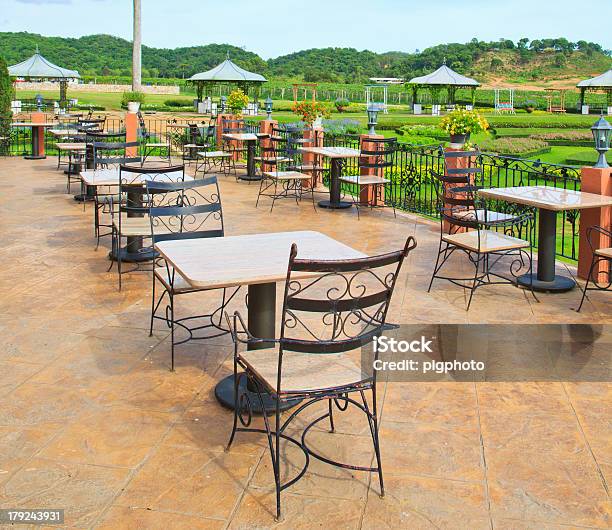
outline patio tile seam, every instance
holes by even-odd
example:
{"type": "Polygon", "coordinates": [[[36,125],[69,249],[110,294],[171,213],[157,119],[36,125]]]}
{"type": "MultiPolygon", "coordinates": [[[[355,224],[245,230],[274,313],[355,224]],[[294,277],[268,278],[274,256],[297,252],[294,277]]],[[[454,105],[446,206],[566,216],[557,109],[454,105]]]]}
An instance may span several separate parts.
{"type": "Polygon", "coordinates": [[[599,463],[596,456],[593,451],[589,440],[584,431],[582,424],[572,401],[571,397],[568,393],[565,383],[563,381],[561,386],[568,400],[569,405],[571,408],[576,420],[579,429],[582,437],[587,448],[595,465],[597,473],[608,498],[610,498],[610,491],[604,475],[602,471],[599,463]]]}
{"type": "Polygon", "coordinates": [[[473,388],[475,400],[478,428],[483,474],[483,480],[485,492],[485,496],[490,527],[493,530],[494,527],[491,506],[491,500],[489,488],[488,475],[487,471],[488,471],[484,441],[482,432],[481,417],[480,402],[478,392],[478,385],[473,382],[473,388]]]}

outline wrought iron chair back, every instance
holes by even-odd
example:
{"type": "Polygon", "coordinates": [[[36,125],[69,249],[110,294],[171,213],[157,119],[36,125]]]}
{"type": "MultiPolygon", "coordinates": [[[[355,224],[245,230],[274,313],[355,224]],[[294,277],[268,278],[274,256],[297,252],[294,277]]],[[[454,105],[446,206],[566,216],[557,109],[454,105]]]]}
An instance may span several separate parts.
{"type": "MultiPolygon", "coordinates": [[[[159,197],[153,193],[149,193],[147,189],[146,183],[153,181],[174,181],[183,182],[185,174],[183,165],[160,167],[145,167],[126,165],[120,165],[119,194],[126,197],[125,202],[120,204],[119,208],[120,212],[132,215],[139,214],[147,214],[150,207],[154,204],[162,204],[168,199],[165,194],[159,197]]],[[[119,220],[121,225],[121,216],[119,220]]]]}
{"type": "Polygon", "coordinates": [[[222,119],[222,130],[223,134],[232,134],[245,133],[247,130],[246,125],[244,120],[236,119],[222,119]]]}
{"type": "MultiPolygon", "coordinates": [[[[417,246],[414,237],[409,237],[402,250],[381,255],[357,259],[335,261],[299,259],[297,246],[292,244],[285,287],[279,344],[277,392],[282,392],[282,373],[283,353],[288,351],[309,354],[333,354],[353,351],[365,346],[390,327],[386,322],[388,308],[403,261],[407,254],[417,246]]],[[[375,380],[375,373],[365,374],[367,380],[375,380]]]]}
{"type": "Polygon", "coordinates": [[[394,165],[398,146],[397,138],[394,137],[377,139],[363,138],[360,142],[360,151],[362,156],[359,160],[359,165],[360,169],[374,170],[380,176],[384,176],[384,171],[394,165]]]}
{"type": "Polygon", "coordinates": [[[224,228],[222,208],[218,183],[216,175],[204,178],[185,182],[165,182],[147,181],[147,192],[156,197],[165,195],[165,200],[155,202],[164,206],[150,206],[149,211],[153,243],[169,240],[220,237],[224,237],[224,228]]]}
{"type": "Polygon", "coordinates": [[[127,156],[127,149],[132,148],[137,149],[139,145],[138,142],[93,142],[93,157],[94,169],[107,168],[118,168],[122,165],[136,162],[140,163],[141,159],[139,156],[127,156]]]}

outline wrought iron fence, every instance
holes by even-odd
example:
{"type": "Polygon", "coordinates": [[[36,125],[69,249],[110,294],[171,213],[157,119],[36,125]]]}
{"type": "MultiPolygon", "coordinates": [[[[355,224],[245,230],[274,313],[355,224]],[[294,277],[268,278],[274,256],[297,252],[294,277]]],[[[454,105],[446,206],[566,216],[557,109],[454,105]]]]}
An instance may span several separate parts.
{"type": "MultiPolygon", "coordinates": [[[[433,172],[443,173],[444,169],[443,148],[439,145],[418,146],[399,142],[392,167],[385,169],[385,175],[391,182],[386,191],[386,203],[404,211],[413,212],[438,219],[438,203],[433,172]]],[[[482,184],[486,187],[500,187],[541,185],[580,191],[580,167],[552,164],[487,153],[482,153],[478,162],[483,169],[482,184]]],[[[558,224],[557,255],[572,260],[578,260],[578,242],[579,210],[570,210],[559,216],[558,224]]],[[[324,146],[333,146],[359,148],[359,135],[325,135],[324,146]]],[[[345,161],[343,172],[348,175],[355,175],[359,173],[358,159],[352,158],[345,161]]],[[[490,206],[499,211],[513,211],[517,206],[506,203],[495,203],[490,206]]],[[[349,194],[357,191],[346,189],[349,194]]],[[[534,222],[538,222],[536,210],[534,222]]]]}

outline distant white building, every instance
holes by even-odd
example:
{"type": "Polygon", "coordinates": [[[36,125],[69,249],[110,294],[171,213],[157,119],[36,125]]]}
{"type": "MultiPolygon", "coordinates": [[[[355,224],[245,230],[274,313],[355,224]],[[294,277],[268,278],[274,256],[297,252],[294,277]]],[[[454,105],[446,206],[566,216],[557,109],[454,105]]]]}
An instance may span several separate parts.
{"type": "Polygon", "coordinates": [[[369,78],[369,80],[375,83],[384,84],[402,84],[405,82],[404,78],[369,78]]]}

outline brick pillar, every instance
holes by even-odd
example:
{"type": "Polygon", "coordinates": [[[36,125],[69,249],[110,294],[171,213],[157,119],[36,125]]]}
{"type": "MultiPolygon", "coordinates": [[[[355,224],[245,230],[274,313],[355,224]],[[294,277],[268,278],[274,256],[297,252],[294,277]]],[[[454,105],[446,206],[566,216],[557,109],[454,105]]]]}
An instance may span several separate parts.
{"type": "MultiPolygon", "coordinates": [[[[379,199],[375,194],[375,187],[369,185],[367,186],[360,186],[360,204],[366,206],[370,204],[378,205],[379,199]]],[[[362,134],[360,137],[360,145],[366,150],[372,150],[372,146],[376,145],[367,140],[384,139],[384,135],[376,135],[362,134]]],[[[370,175],[383,176],[383,171],[372,168],[360,168],[360,175],[370,175]]],[[[366,156],[359,159],[361,163],[371,164],[376,163],[376,156],[366,156]]]]}
{"type": "MultiPolygon", "coordinates": [[[[579,243],[578,276],[586,280],[591,265],[592,253],[586,237],[586,232],[589,227],[598,225],[610,230],[612,224],[612,207],[599,208],[582,210],[580,216],[579,243]]],[[[603,168],[583,167],[581,171],[581,191],[608,196],[612,196],[612,168],[603,168]]],[[[600,234],[593,234],[593,240],[595,248],[608,248],[612,246],[610,239],[600,234]]],[[[603,272],[607,269],[608,263],[604,262],[599,264],[598,279],[605,282],[607,278],[603,272]]]]}
{"type": "MultiPolygon", "coordinates": [[[[223,114],[218,114],[216,120],[216,128],[217,146],[220,150],[223,143],[223,120],[236,120],[241,119],[237,116],[232,114],[225,113],[223,114]]],[[[242,147],[242,142],[238,142],[234,141],[233,143],[238,150],[242,147]]],[[[238,160],[240,156],[240,152],[236,151],[233,156],[235,160],[238,160]]]]}
{"type": "MultiPolygon", "coordinates": [[[[45,127],[36,127],[32,129],[32,134],[38,134],[38,153],[32,153],[33,156],[45,156],[45,127]]],[[[46,115],[42,112],[33,112],[31,115],[31,123],[46,123],[46,115]]]]}
{"type": "MultiPolygon", "coordinates": [[[[126,135],[126,142],[138,142],[138,136],[139,122],[137,113],[131,112],[127,112],[124,119],[124,123],[126,135]]],[[[131,147],[126,149],[126,157],[132,158],[138,156],[138,147],[131,147]]]]}
{"type": "MultiPolygon", "coordinates": [[[[276,120],[265,120],[260,122],[260,134],[266,134],[272,137],[273,133],[273,129],[277,127],[278,123],[276,120]]],[[[265,148],[269,148],[273,142],[268,138],[262,138],[260,141],[260,145],[265,148]]],[[[262,171],[269,171],[272,169],[262,163],[262,171]]]]}
{"type": "MultiPolygon", "coordinates": [[[[322,127],[304,128],[303,138],[312,141],[304,144],[305,147],[323,147],[324,139],[324,132],[322,127]]],[[[313,153],[303,152],[302,157],[303,165],[307,165],[316,166],[317,156],[313,153]]],[[[306,171],[305,173],[312,175],[316,180],[314,183],[312,180],[307,184],[316,188],[319,184],[318,180],[322,177],[321,173],[314,171],[306,171]]]]}

